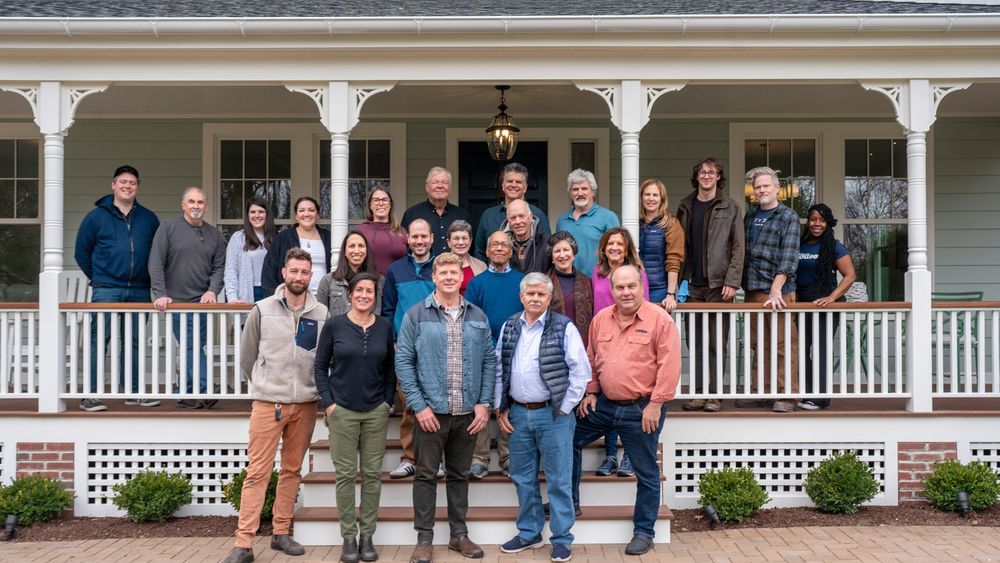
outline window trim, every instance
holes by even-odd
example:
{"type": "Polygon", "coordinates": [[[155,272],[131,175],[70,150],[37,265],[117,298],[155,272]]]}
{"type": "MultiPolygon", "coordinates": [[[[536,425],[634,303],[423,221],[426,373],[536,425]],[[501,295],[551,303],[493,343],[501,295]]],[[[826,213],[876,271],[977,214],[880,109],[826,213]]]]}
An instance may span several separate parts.
{"type": "MultiPolygon", "coordinates": [[[[38,206],[38,216],[34,218],[0,218],[0,225],[37,225],[39,232],[39,250],[38,259],[40,268],[39,275],[44,265],[45,239],[44,234],[45,200],[45,182],[44,139],[36,125],[32,123],[6,123],[0,124],[0,139],[33,139],[38,140],[38,181],[39,185],[38,206]]],[[[36,277],[36,287],[38,282],[36,277]]]]}

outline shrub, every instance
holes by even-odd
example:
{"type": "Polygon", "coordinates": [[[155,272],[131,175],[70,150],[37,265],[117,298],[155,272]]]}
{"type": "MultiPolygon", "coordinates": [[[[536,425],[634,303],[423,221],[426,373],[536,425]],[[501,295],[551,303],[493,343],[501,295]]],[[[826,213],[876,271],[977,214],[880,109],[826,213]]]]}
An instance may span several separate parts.
{"type": "Polygon", "coordinates": [[[965,466],[956,460],[946,460],[935,464],[934,471],[925,481],[924,495],[937,508],[949,511],[959,511],[956,493],[964,490],[969,496],[969,510],[978,511],[992,506],[997,500],[1000,493],[1000,483],[998,483],[998,474],[992,470],[988,464],[974,461],[965,466]]]}
{"type": "Polygon", "coordinates": [[[192,496],[192,486],[189,480],[181,473],[170,474],[166,472],[143,471],[135,475],[125,483],[113,486],[116,496],[113,501],[117,507],[126,511],[129,518],[136,522],[164,522],[183,506],[191,502],[192,496]]]}
{"type": "Polygon", "coordinates": [[[805,492],[821,512],[840,514],[851,514],[856,513],[860,505],[872,499],[879,491],[879,485],[867,464],[857,458],[855,452],[841,452],[826,459],[809,471],[804,483],[805,492]]]}
{"type": "MultiPolygon", "coordinates": [[[[238,511],[240,510],[241,497],[241,493],[247,474],[247,470],[245,469],[233,477],[232,481],[223,484],[223,499],[238,511]]],[[[273,469],[267,489],[260,517],[263,520],[271,519],[273,514],[273,506],[276,496],[279,472],[273,469]]]]}
{"type": "Polygon", "coordinates": [[[14,480],[9,486],[0,486],[0,519],[9,514],[16,514],[18,518],[18,524],[26,526],[36,522],[45,522],[55,517],[63,510],[72,506],[74,496],[72,492],[65,489],[60,481],[36,475],[28,475],[14,480]]]}
{"type": "Polygon", "coordinates": [[[699,482],[699,489],[700,495],[699,502],[702,506],[711,505],[715,508],[721,520],[729,522],[739,522],[754,513],[770,500],[763,488],[758,484],[752,471],[748,468],[741,468],[735,469],[727,467],[719,471],[713,471],[703,474],[699,482]]]}

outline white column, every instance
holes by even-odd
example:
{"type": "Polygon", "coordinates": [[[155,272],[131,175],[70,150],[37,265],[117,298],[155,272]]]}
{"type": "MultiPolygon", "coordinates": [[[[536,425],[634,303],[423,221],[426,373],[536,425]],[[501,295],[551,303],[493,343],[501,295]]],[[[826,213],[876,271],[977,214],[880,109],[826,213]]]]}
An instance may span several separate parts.
{"type": "Polygon", "coordinates": [[[362,106],[372,95],[391,90],[395,84],[356,85],[345,81],[332,81],[324,84],[306,85],[297,85],[287,84],[286,88],[293,92],[302,93],[313,99],[319,109],[321,122],[331,134],[331,264],[335,264],[339,258],[339,251],[342,241],[347,235],[349,224],[349,192],[348,188],[349,168],[349,135],[358,122],[362,106]]]}
{"type": "Polygon", "coordinates": [[[908,268],[905,278],[907,300],[911,302],[911,310],[906,328],[907,352],[905,367],[912,395],[906,409],[915,412],[932,412],[932,319],[931,296],[933,289],[932,274],[928,267],[927,166],[926,135],[936,118],[936,110],[941,100],[950,92],[967,88],[971,83],[947,84],[932,84],[927,80],[914,79],[900,84],[874,84],[862,83],[862,87],[885,94],[894,106],[897,118],[907,135],[908,199],[908,268]]]}
{"type": "Polygon", "coordinates": [[[641,129],[648,123],[652,105],[663,94],[683,88],[683,83],[645,85],[639,80],[623,80],[619,83],[607,85],[578,83],[577,87],[582,90],[592,92],[601,96],[609,106],[612,123],[619,128],[621,135],[622,182],[621,189],[622,195],[621,216],[622,226],[627,229],[637,244],[639,228],[639,186],[640,180],[639,159],[640,155],[639,136],[641,129]]]}

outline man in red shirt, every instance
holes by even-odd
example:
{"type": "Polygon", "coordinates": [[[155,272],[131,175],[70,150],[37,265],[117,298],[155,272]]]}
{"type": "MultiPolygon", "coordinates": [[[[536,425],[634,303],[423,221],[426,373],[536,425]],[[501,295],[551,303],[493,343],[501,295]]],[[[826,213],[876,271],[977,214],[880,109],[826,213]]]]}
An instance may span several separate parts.
{"type": "Polygon", "coordinates": [[[578,506],[583,448],[612,430],[617,431],[637,476],[637,494],[633,517],[634,530],[633,537],[625,549],[627,555],[641,555],[652,549],[655,524],[660,503],[660,469],[657,463],[657,448],[665,414],[665,403],[673,398],[680,376],[681,350],[678,330],[667,311],[644,300],[641,274],[635,266],[624,265],[615,270],[611,277],[614,305],[596,313],[590,328],[588,354],[594,375],[578,408],[578,421],[574,437],[573,500],[578,506]]]}

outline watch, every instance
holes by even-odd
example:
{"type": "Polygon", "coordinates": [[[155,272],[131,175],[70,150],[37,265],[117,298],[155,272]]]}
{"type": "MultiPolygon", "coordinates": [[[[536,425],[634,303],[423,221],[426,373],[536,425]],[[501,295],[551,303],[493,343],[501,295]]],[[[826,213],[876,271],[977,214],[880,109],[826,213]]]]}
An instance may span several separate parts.
{"type": "Polygon", "coordinates": [[[671,296],[676,297],[676,292],[667,291],[666,294],[667,296],[671,296]]]}

